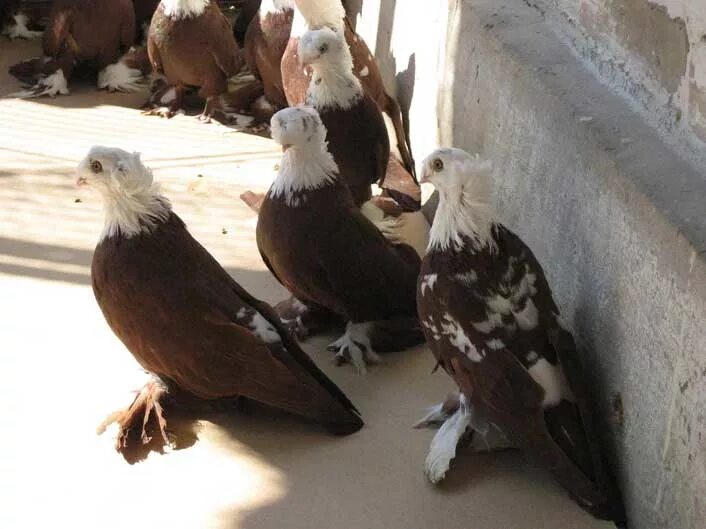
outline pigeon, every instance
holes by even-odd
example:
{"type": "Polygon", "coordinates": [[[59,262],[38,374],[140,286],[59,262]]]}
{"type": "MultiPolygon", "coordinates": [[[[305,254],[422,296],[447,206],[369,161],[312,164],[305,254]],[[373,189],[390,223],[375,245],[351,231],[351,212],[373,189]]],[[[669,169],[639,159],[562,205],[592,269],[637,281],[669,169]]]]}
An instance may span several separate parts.
{"type": "Polygon", "coordinates": [[[329,346],[339,361],[350,360],[362,375],[367,371],[366,365],[379,361],[373,338],[377,322],[400,319],[408,321],[410,325],[399,330],[400,343],[393,340],[387,344],[391,350],[400,350],[418,342],[421,337],[416,316],[415,288],[421,258],[401,232],[396,243],[391,242],[357,207],[349,188],[342,182],[338,166],[326,146],[326,129],[314,108],[300,106],[281,110],[272,117],[271,126],[273,139],[281,145],[284,152],[279,171],[261,206],[256,231],[258,248],[265,263],[275,276],[299,302],[324,308],[340,316],[346,323],[346,333],[329,346]]]}
{"type": "Polygon", "coordinates": [[[492,428],[500,430],[513,445],[539,464],[547,468],[580,506],[598,518],[614,520],[619,525],[624,523],[624,512],[616,484],[601,456],[579,357],[571,335],[561,323],[557,306],[542,268],[530,249],[520,238],[501,223],[491,203],[491,163],[458,149],[439,149],[423,161],[422,182],[431,182],[439,192],[439,204],[431,229],[428,249],[423,261],[417,287],[418,313],[427,342],[439,365],[454,379],[460,390],[459,398],[454,406],[439,406],[435,409],[445,420],[433,440],[424,467],[430,481],[437,482],[444,477],[455,454],[457,444],[466,431],[484,435],[492,428]]]}
{"type": "Polygon", "coordinates": [[[359,430],[363,424],[358,412],[348,398],[314,363],[301,348],[270,307],[243,289],[191,235],[137,154],[106,147],[93,147],[79,166],[77,184],[90,186],[101,194],[105,204],[105,224],[92,260],[91,275],[94,294],[109,326],[143,368],[153,377],[127,410],[115,416],[120,426],[117,448],[131,462],[146,447],[160,452],[169,443],[169,417],[165,407],[192,407],[194,402],[227,403],[236,398],[250,399],[316,421],[336,435],[347,435],[359,430]]]}

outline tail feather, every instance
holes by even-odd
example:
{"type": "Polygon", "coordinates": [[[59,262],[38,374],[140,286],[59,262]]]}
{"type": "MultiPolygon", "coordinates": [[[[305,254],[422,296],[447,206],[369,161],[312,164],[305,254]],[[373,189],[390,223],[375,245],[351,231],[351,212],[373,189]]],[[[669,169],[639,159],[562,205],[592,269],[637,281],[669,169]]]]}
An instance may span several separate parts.
{"type": "Polygon", "coordinates": [[[626,527],[627,518],[620,491],[614,476],[603,457],[598,441],[599,437],[594,424],[582,367],[578,358],[574,341],[570,332],[558,327],[550,336],[550,340],[576,399],[576,405],[570,410],[556,410],[553,414],[560,414],[560,417],[544,416],[553,437],[579,467],[607,494],[606,517],[613,520],[620,527],[626,527]],[[572,440],[578,439],[578,445],[574,447],[564,446],[569,441],[565,439],[568,434],[572,440]],[[564,425],[558,433],[555,423],[564,425]],[[573,427],[573,432],[568,431],[573,427]]]}

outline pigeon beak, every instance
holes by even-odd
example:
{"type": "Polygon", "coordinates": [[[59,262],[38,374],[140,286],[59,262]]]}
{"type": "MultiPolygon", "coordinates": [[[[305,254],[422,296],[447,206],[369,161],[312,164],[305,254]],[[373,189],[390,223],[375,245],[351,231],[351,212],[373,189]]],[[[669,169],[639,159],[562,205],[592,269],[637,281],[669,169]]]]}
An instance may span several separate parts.
{"type": "Polygon", "coordinates": [[[429,172],[425,168],[422,172],[422,175],[420,180],[420,184],[427,183],[431,183],[431,176],[429,172]]]}
{"type": "Polygon", "coordinates": [[[81,176],[77,179],[76,184],[78,186],[83,186],[88,184],[86,177],[82,176],[81,176]]]}

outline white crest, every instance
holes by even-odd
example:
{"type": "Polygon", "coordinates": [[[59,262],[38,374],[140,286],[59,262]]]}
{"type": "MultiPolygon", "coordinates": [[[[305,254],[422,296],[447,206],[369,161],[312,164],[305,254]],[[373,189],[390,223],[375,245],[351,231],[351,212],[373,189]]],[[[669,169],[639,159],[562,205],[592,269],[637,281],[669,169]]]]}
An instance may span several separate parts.
{"type": "Polygon", "coordinates": [[[277,113],[271,118],[271,128],[272,138],[283,147],[285,151],[280,166],[279,172],[269,191],[271,197],[283,196],[289,206],[300,206],[294,194],[300,191],[317,189],[334,182],[338,175],[338,167],[329,151],[325,140],[327,131],[315,109],[303,106],[285,108],[277,113]]]}
{"type": "Polygon", "coordinates": [[[313,72],[307,94],[307,104],[319,109],[330,108],[338,108],[347,109],[352,107],[363,95],[362,85],[353,72],[353,62],[349,47],[341,32],[337,32],[327,27],[309,31],[301,37],[298,48],[298,55],[303,64],[311,65],[313,72]]]}
{"type": "Polygon", "coordinates": [[[206,7],[210,4],[210,0],[162,0],[165,15],[177,19],[187,18],[199,16],[205,11],[206,7]]]}
{"type": "Polygon", "coordinates": [[[143,232],[149,232],[160,222],[164,221],[169,217],[171,206],[167,198],[161,195],[159,184],[154,182],[151,171],[142,164],[139,153],[129,153],[120,149],[96,146],[91,149],[86,157],[78,166],[79,185],[87,184],[99,191],[104,199],[105,223],[101,239],[119,234],[128,238],[143,232]]]}
{"type": "Polygon", "coordinates": [[[481,249],[487,246],[493,251],[495,247],[492,230],[496,222],[495,213],[491,204],[491,185],[492,163],[470,155],[459,149],[438,149],[424,160],[422,168],[422,180],[431,182],[439,192],[439,203],[430,232],[429,248],[460,250],[464,245],[464,236],[470,239],[475,249],[481,249]]]}
{"type": "Polygon", "coordinates": [[[325,26],[342,31],[344,27],[345,8],[340,0],[295,0],[296,5],[308,27],[312,29],[320,28],[325,26]]]}
{"type": "Polygon", "coordinates": [[[262,0],[260,7],[260,16],[262,17],[269,13],[276,13],[295,8],[296,6],[294,0],[262,0]]]}

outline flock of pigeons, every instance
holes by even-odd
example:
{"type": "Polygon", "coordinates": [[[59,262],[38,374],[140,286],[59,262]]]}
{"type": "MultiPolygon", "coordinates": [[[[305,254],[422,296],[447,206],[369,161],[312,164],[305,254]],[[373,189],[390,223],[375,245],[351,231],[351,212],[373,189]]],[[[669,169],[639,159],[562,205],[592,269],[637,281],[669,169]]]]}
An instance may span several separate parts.
{"type": "MultiPolygon", "coordinates": [[[[189,233],[137,154],[106,147],[93,147],[78,168],[78,183],[98,189],[105,202],[105,226],[92,261],[92,289],[111,328],[153,378],[127,409],[111,417],[120,424],[117,448],[131,463],[172,443],[169,414],[178,407],[237,406],[240,399],[250,399],[308,418],[338,435],[350,435],[364,426],[359,411],[298,345],[298,340],[330,328],[346,329],[330,346],[340,363],[351,362],[361,374],[379,360],[378,352],[404,349],[426,341],[438,363],[456,382],[460,391],[430,410],[418,425],[440,425],[426,460],[426,474],[433,483],[443,479],[462,437],[499,429],[509,442],[548,469],[579,505],[595,516],[626,525],[619,491],[600,451],[580,362],[571,334],[563,328],[543,270],[528,247],[499,221],[491,202],[491,164],[456,148],[438,149],[421,163],[421,181],[433,183],[440,199],[430,228],[420,210],[421,195],[398,104],[385,91],[375,59],[349,23],[339,0],[264,0],[247,28],[243,53],[217,4],[208,0],[161,0],[146,31],[150,69],[164,75],[164,81],[153,89],[151,102],[171,114],[180,108],[184,92],[195,88],[205,101],[204,117],[246,100],[250,111],[270,115],[271,134],[283,152],[278,174],[267,195],[243,197],[258,213],[257,244],[264,263],[292,297],[273,308],[246,292],[189,233]],[[228,90],[228,78],[240,70],[242,55],[257,80],[236,98],[228,90]],[[382,195],[372,196],[374,182],[382,187],[382,195]]],[[[139,52],[127,49],[137,33],[131,0],[55,0],[44,42],[45,56],[21,67],[35,84],[32,95],[65,93],[72,70],[83,59],[97,62],[102,84],[113,89],[129,88],[140,79],[126,61],[139,52]]]]}

